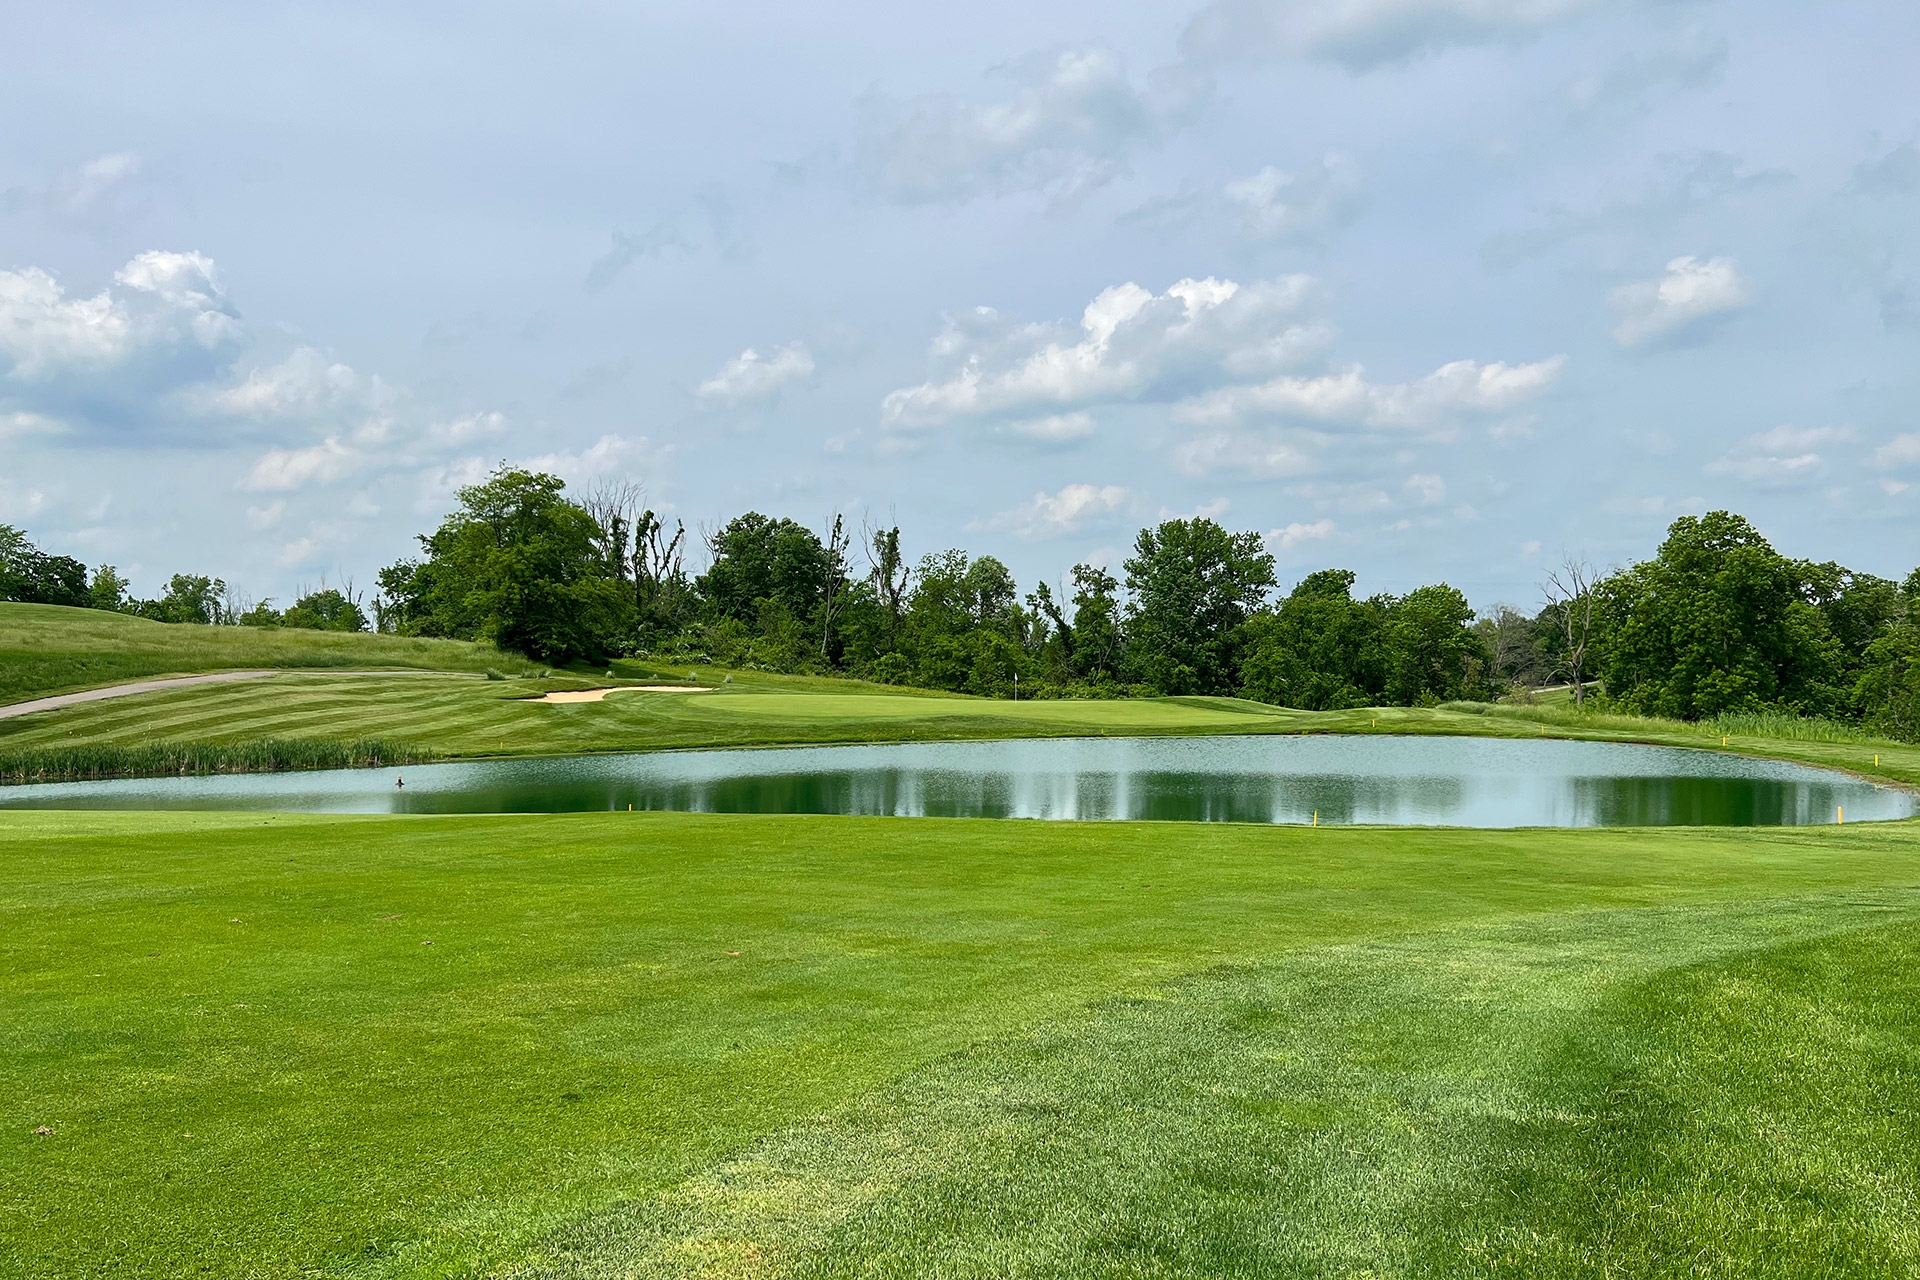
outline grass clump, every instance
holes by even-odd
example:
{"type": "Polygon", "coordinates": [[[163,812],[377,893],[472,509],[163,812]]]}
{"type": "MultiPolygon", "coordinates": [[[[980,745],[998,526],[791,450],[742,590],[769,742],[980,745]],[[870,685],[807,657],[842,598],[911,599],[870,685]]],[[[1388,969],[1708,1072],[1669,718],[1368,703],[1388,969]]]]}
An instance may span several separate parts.
{"type": "Polygon", "coordinates": [[[0,754],[0,785],[92,781],[118,778],[272,772],[418,764],[435,758],[436,753],[420,747],[376,739],[349,741],[271,738],[234,742],[160,742],[135,745],[98,744],[32,749],[0,754]]]}

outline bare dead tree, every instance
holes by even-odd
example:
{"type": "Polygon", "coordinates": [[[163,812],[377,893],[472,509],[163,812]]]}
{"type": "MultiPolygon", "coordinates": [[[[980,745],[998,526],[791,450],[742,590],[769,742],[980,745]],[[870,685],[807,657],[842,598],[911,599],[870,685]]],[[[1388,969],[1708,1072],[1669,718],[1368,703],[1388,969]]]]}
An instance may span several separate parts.
{"type": "Polygon", "coordinates": [[[890,645],[894,642],[906,598],[911,572],[904,562],[900,549],[900,532],[898,524],[882,529],[863,518],[863,548],[869,565],[869,578],[880,601],[887,624],[887,637],[890,645]]]}
{"type": "Polygon", "coordinates": [[[1565,647],[1561,660],[1562,667],[1570,676],[1577,710],[1584,707],[1584,671],[1591,639],[1597,575],[1591,564],[1582,559],[1570,556],[1540,584],[1547,608],[1555,620],[1565,647]]]}
{"type": "Polygon", "coordinates": [[[673,616],[677,611],[680,593],[686,586],[684,563],[686,528],[680,520],[671,535],[666,532],[663,521],[651,508],[638,512],[633,527],[633,543],[630,561],[637,605],[643,617],[660,619],[673,616]]]}
{"type": "Polygon", "coordinates": [[[644,506],[644,489],[636,482],[626,479],[601,479],[580,503],[596,524],[596,547],[605,565],[620,580],[627,581],[637,538],[637,525],[644,506]]]}
{"type": "Polygon", "coordinates": [[[826,560],[822,602],[822,630],[821,657],[828,660],[833,617],[840,606],[844,604],[847,585],[847,554],[852,536],[844,529],[844,517],[839,513],[834,513],[825,541],[826,560]]]}

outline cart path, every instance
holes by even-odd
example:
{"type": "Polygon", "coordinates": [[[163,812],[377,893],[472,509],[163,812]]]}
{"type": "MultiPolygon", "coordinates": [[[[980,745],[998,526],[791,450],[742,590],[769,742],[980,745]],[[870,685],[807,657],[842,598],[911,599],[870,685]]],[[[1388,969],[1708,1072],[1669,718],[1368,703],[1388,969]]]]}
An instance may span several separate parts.
{"type": "Polygon", "coordinates": [[[471,673],[414,670],[368,671],[342,671],[325,668],[291,668],[234,671],[139,681],[37,699],[0,707],[0,720],[87,703],[188,686],[259,679],[284,674],[306,674],[332,676],[459,675],[471,673]]]}

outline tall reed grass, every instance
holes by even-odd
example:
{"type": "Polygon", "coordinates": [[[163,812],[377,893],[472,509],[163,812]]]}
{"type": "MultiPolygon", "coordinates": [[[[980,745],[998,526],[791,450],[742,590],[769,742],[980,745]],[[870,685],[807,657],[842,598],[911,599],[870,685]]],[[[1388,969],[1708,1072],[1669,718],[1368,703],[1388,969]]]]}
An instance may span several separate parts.
{"type": "Polygon", "coordinates": [[[1593,710],[1576,710],[1569,704],[1445,703],[1447,709],[1567,728],[1696,736],[1718,739],[1724,736],[1827,743],[1892,743],[1894,739],[1859,725],[1824,718],[1769,712],[1729,714],[1694,722],[1593,710]]]}
{"type": "Polygon", "coordinates": [[[418,764],[435,758],[436,753],[424,748],[381,740],[262,739],[237,742],[154,743],[136,746],[91,745],[47,748],[0,753],[0,785],[102,780],[115,778],[265,772],[418,764]]]}

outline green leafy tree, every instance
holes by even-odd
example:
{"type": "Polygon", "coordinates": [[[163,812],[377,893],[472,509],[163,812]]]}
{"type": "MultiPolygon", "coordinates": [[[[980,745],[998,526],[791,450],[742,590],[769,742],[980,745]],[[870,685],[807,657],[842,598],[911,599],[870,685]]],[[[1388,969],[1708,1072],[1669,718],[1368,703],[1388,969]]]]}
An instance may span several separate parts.
{"type": "Polygon", "coordinates": [[[1105,686],[1120,680],[1125,651],[1118,581],[1101,567],[1079,563],[1072,571],[1073,603],[1071,668],[1075,676],[1096,686],[1105,686]]]}
{"type": "Polygon", "coordinates": [[[697,584],[718,615],[751,624],[757,622],[765,602],[776,601],[795,619],[809,621],[816,616],[826,593],[829,564],[827,550],[811,530],[789,519],[771,519],[754,511],[735,518],[708,540],[713,563],[697,584]]]}
{"type": "Polygon", "coordinates": [[[1233,534],[1207,518],[1170,520],[1136,535],[1134,554],[1125,564],[1130,599],[1126,615],[1127,667],[1137,680],[1165,694],[1230,694],[1239,687],[1239,651],[1242,627],[1274,584],[1273,560],[1256,532],[1233,534]]]}
{"type": "Polygon", "coordinates": [[[1387,678],[1387,695],[1398,705],[1429,705],[1479,692],[1486,661],[1485,649],[1471,627],[1475,613],[1461,592],[1443,583],[1418,588],[1395,603],[1385,627],[1387,678]]]}
{"type": "Polygon", "coordinates": [[[357,601],[338,589],[326,588],[301,597],[283,614],[283,625],[289,628],[341,632],[362,632],[369,629],[368,619],[357,601]]]}
{"type": "Polygon", "coordinates": [[[1743,517],[1718,511],[1675,521],[1654,558],[1616,574],[1600,583],[1603,680],[1608,693],[1628,708],[1648,714],[1695,720],[1726,712],[1771,710],[1832,715],[1845,701],[1838,686],[1844,654],[1823,613],[1809,598],[1815,594],[1804,567],[1781,556],[1743,517]]]}
{"type": "Polygon", "coordinates": [[[380,572],[382,626],[410,634],[486,640],[554,664],[581,658],[597,663],[624,645],[636,618],[630,586],[607,576],[600,530],[587,510],[563,497],[564,482],[554,476],[501,466],[485,482],[459,490],[460,507],[433,534],[420,538],[424,558],[399,562],[380,572]]]}
{"type": "Polygon", "coordinates": [[[1302,709],[1329,710],[1381,704],[1386,701],[1387,657],[1383,637],[1394,602],[1387,596],[1357,602],[1350,594],[1356,575],[1347,569],[1317,571],[1304,578],[1273,613],[1257,615],[1248,622],[1242,693],[1253,699],[1302,709]]]}
{"type": "Polygon", "coordinates": [[[109,611],[119,611],[127,608],[129,581],[119,574],[114,565],[101,565],[95,569],[88,589],[89,607],[109,611]]]}
{"type": "Polygon", "coordinates": [[[223,580],[200,575],[175,574],[170,578],[165,594],[158,599],[132,602],[131,611],[140,616],[163,622],[180,624],[225,625],[232,621],[226,602],[227,587],[223,580]]]}
{"type": "Polygon", "coordinates": [[[90,608],[92,603],[85,565],[69,557],[52,555],[40,551],[22,531],[10,525],[0,524],[0,600],[90,608]]]}

